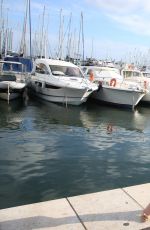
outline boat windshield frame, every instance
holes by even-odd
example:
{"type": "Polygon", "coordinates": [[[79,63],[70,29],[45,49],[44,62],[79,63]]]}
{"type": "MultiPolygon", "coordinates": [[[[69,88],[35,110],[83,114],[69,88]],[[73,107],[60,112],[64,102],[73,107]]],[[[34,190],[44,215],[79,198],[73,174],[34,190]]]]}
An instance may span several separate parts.
{"type": "Polygon", "coordinates": [[[140,71],[132,70],[134,71],[128,70],[123,70],[123,76],[126,78],[139,77],[143,76],[142,75],[140,71]]]}
{"type": "Polygon", "coordinates": [[[55,65],[49,65],[49,67],[53,76],[68,77],[73,77],[84,78],[84,76],[81,70],[80,69],[80,68],[72,66],[55,65]]]}
{"type": "Polygon", "coordinates": [[[144,78],[145,77],[150,78],[150,72],[142,72],[144,78]]]}
{"type": "Polygon", "coordinates": [[[25,66],[24,64],[20,62],[6,61],[0,61],[0,72],[7,73],[12,73],[10,72],[17,73],[23,73],[23,70],[25,66]],[[19,67],[18,70],[16,70],[16,67],[18,67],[20,66],[20,70],[19,67]]]}

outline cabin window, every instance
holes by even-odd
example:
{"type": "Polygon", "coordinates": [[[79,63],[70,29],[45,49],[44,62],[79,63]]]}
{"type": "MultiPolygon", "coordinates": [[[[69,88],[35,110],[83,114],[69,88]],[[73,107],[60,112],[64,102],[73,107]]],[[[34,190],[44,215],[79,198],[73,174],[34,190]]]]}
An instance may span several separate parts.
{"type": "Polygon", "coordinates": [[[143,76],[146,77],[150,78],[150,73],[143,73],[143,76]]]}
{"type": "Polygon", "coordinates": [[[45,65],[42,63],[36,65],[36,70],[35,71],[36,73],[45,74],[49,74],[48,70],[46,66],[47,65],[45,65]]]}
{"type": "Polygon", "coordinates": [[[87,69],[88,68],[84,67],[82,69],[83,73],[85,73],[87,69]]]}
{"type": "Polygon", "coordinates": [[[124,77],[140,77],[141,75],[141,73],[140,72],[128,71],[124,71],[124,77]]]}
{"type": "Polygon", "coordinates": [[[40,86],[38,87],[42,87],[42,83],[37,81],[35,81],[35,85],[40,86]]]}
{"type": "Polygon", "coordinates": [[[45,86],[45,88],[54,89],[59,89],[61,88],[53,85],[51,85],[46,83],[45,86]]]}
{"type": "Polygon", "coordinates": [[[22,69],[20,68],[22,68],[21,65],[22,64],[12,63],[7,63],[7,60],[4,64],[3,62],[3,71],[11,71],[18,72],[22,72],[22,69]]]}
{"type": "Polygon", "coordinates": [[[88,73],[88,75],[92,73],[94,71],[92,69],[88,69],[87,75],[88,73]]]}
{"type": "Polygon", "coordinates": [[[64,66],[50,65],[50,67],[51,71],[54,76],[64,76],[73,77],[71,76],[76,77],[82,78],[84,77],[82,73],[78,67],[64,66]]]}
{"type": "Polygon", "coordinates": [[[133,72],[133,76],[138,77],[142,76],[141,75],[141,73],[139,72],[133,72]]]}

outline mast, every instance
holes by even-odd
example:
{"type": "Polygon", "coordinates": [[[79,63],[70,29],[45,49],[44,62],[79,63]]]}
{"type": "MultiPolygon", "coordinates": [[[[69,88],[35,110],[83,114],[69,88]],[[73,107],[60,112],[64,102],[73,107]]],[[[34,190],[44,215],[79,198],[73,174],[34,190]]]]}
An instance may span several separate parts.
{"type": "Polygon", "coordinates": [[[76,41],[76,29],[74,29],[73,37],[72,46],[72,54],[74,59],[75,59],[76,53],[76,44],[77,46],[76,41]]]}
{"type": "Polygon", "coordinates": [[[1,37],[0,41],[1,40],[0,47],[0,51],[1,57],[3,55],[5,43],[5,41],[4,37],[5,39],[4,32],[5,34],[4,29],[4,25],[3,10],[3,0],[1,0],[1,12],[0,10],[1,14],[0,17],[0,21],[1,29],[0,27],[1,33],[1,37]]]}
{"type": "Polygon", "coordinates": [[[83,13],[81,11],[81,23],[82,37],[82,46],[83,48],[82,53],[83,51],[82,55],[83,63],[84,61],[84,35],[83,22],[83,13]]]}
{"type": "Polygon", "coordinates": [[[59,35],[58,48],[58,57],[59,59],[59,54],[61,47],[62,33],[62,9],[60,9],[60,18],[59,31],[59,35]]]}
{"type": "Polygon", "coordinates": [[[31,33],[31,7],[30,0],[29,0],[29,4],[28,2],[29,8],[28,6],[29,10],[29,40],[30,54],[30,59],[32,57],[32,53],[31,40],[32,40],[31,33]]]}
{"type": "Polygon", "coordinates": [[[27,21],[28,9],[28,5],[29,1],[27,0],[26,3],[26,8],[24,20],[23,28],[21,41],[20,48],[20,54],[22,54],[24,56],[26,53],[26,37],[27,25],[27,21]]]}
{"type": "Polygon", "coordinates": [[[44,5],[43,13],[42,24],[42,28],[41,41],[40,49],[41,51],[40,57],[42,57],[43,51],[43,43],[44,31],[44,27],[45,13],[45,7],[44,5]]]}
{"type": "Polygon", "coordinates": [[[67,27],[69,27],[68,31],[68,35],[67,46],[67,54],[70,59],[70,52],[71,38],[71,33],[70,35],[71,28],[72,14],[71,12],[69,22],[69,26],[67,27]]]}
{"type": "Polygon", "coordinates": [[[60,61],[62,59],[63,51],[63,46],[64,36],[65,38],[64,33],[64,17],[63,15],[62,23],[61,34],[60,47],[60,61]]]}
{"type": "Polygon", "coordinates": [[[23,26],[22,36],[21,40],[20,49],[19,53],[23,55],[23,56],[27,55],[27,45],[26,40],[27,28],[27,24],[29,27],[29,54],[31,58],[32,54],[32,49],[31,45],[32,47],[31,41],[32,43],[31,32],[31,5],[30,0],[26,0],[26,7],[23,26]],[[29,22],[29,26],[28,24],[29,22]]]}
{"type": "Polygon", "coordinates": [[[91,60],[93,56],[93,37],[92,39],[92,43],[91,56],[91,60]]]}
{"type": "Polygon", "coordinates": [[[0,29],[0,57],[2,54],[2,48],[3,34],[3,0],[1,0],[0,14],[0,26],[1,24],[0,29]]]}
{"type": "Polygon", "coordinates": [[[1,0],[1,21],[2,19],[3,13],[2,15],[3,9],[3,0],[1,0]]]}
{"type": "Polygon", "coordinates": [[[79,34],[78,44],[77,55],[77,61],[80,56],[79,52],[80,48],[80,44],[81,30],[81,19],[80,21],[79,34]]]}

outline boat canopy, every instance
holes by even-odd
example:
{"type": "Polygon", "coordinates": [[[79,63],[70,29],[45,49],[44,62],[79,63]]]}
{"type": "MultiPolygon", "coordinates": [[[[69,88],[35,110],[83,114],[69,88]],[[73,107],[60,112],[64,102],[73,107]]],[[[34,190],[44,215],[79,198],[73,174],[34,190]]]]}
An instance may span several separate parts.
{"type": "Polygon", "coordinates": [[[18,57],[5,57],[4,60],[5,61],[8,63],[4,63],[3,66],[3,71],[10,71],[10,65],[8,62],[13,63],[12,65],[12,69],[11,70],[17,72],[31,72],[33,67],[33,64],[31,59],[30,58],[18,57]],[[23,65],[20,65],[21,64],[23,65]]]}

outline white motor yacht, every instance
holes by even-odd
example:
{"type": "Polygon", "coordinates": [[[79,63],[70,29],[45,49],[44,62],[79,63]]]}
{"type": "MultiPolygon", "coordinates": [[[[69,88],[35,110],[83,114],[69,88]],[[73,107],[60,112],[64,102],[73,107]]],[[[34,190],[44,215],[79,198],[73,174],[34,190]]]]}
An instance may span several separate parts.
{"type": "Polygon", "coordinates": [[[143,72],[136,68],[132,65],[129,65],[127,66],[123,69],[121,70],[121,74],[124,78],[126,81],[130,81],[138,83],[139,85],[148,91],[145,96],[141,99],[141,101],[150,103],[150,72],[144,71],[143,72]]]}
{"type": "Polygon", "coordinates": [[[36,59],[34,65],[32,73],[29,77],[27,81],[28,87],[32,93],[38,97],[39,97],[48,101],[62,103],[75,105],[79,105],[87,101],[88,98],[93,91],[98,89],[98,86],[87,79],[86,79],[83,74],[79,67],[69,62],[59,60],[47,59],[43,59],[45,58],[41,59],[36,59]]]}
{"type": "Polygon", "coordinates": [[[143,88],[137,83],[129,81],[124,81],[123,76],[120,75],[118,70],[114,68],[114,69],[108,67],[88,66],[81,67],[83,68],[84,74],[94,82],[98,82],[96,83],[99,84],[99,90],[94,92],[92,95],[93,98],[97,100],[116,105],[127,107],[134,109],[134,108],[144,96],[147,92],[144,88],[143,88]]]}
{"type": "Polygon", "coordinates": [[[22,72],[18,72],[14,71],[14,67],[19,66],[17,65],[22,66],[23,64],[19,62],[5,61],[0,61],[0,98],[8,101],[14,99],[18,97],[22,94],[24,90],[26,85],[24,75],[23,77],[22,72]],[[4,70],[4,65],[7,66],[7,70],[4,70]]]}

